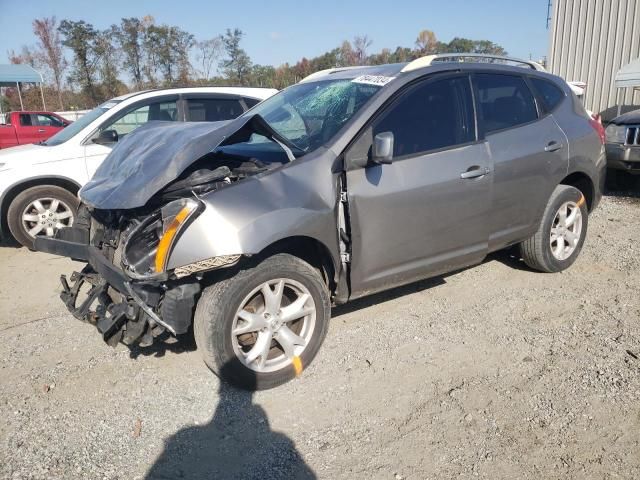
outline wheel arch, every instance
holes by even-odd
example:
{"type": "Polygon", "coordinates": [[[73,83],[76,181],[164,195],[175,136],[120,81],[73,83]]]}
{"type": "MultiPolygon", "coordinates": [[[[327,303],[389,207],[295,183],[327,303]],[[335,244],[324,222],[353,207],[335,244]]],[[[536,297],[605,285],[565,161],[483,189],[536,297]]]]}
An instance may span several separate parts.
{"type": "Polygon", "coordinates": [[[335,292],[337,285],[337,278],[336,274],[339,267],[335,262],[330,250],[326,245],[316,238],[302,235],[283,238],[276,241],[265,247],[257,256],[260,260],[280,253],[286,253],[297,257],[308,263],[315,268],[319,269],[331,293],[335,292]]]}
{"type": "Polygon", "coordinates": [[[11,203],[19,194],[29,188],[39,186],[55,186],[63,188],[76,196],[81,186],[79,183],[67,177],[46,175],[44,176],[33,177],[15,183],[5,190],[4,194],[0,198],[0,233],[5,234],[8,232],[7,215],[8,210],[11,203]]]}
{"type": "Polygon", "coordinates": [[[573,186],[582,192],[586,200],[588,210],[591,212],[593,207],[595,196],[595,186],[590,176],[580,170],[567,175],[563,180],[559,181],[561,185],[573,186]]]}

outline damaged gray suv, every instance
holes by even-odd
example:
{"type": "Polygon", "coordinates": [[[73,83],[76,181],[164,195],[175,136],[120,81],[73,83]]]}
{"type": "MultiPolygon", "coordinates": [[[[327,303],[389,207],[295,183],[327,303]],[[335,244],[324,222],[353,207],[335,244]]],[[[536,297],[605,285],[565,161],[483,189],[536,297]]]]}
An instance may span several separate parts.
{"type": "Polygon", "coordinates": [[[333,69],[316,73],[228,122],[182,124],[153,122],[128,135],[111,153],[79,195],[83,205],[74,226],[59,230],[54,238],[36,238],[35,249],[86,261],[85,269],[63,278],[61,297],[75,317],[94,324],[109,344],[146,345],[193,329],[197,345],[210,369],[244,388],[270,388],[294,378],[313,360],[326,334],[332,305],[482,262],[488,253],[519,243],[522,260],[533,269],[556,273],[572,265],[584,244],[589,214],[600,201],[605,167],[604,147],[599,131],[565,82],[522,61],[444,55],[425,57],[406,64],[333,69]]]}

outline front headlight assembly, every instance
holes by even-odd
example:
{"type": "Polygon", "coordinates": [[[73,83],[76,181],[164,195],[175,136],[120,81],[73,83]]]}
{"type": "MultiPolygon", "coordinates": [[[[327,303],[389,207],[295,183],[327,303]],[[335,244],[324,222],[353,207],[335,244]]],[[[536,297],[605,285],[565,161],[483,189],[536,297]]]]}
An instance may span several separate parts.
{"type": "Polygon", "coordinates": [[[170,203],[129,228],[123,232],[124,249],[122,259],[122,263],[128,275],[138,279],[152,278],[165,272],[169,256],[181,232],[202,209],[201,203],[194,199],[181,199],[170,203]]]}
{"type": "Polygon", "coordinates": [[[617,143],[622,144],[626,143],[626,139],[627,127],[623,125],[610,124],[605,130],[606,137],[606,141],[610,143],[617,143]]]}
{"type": "Polygon", "coordinates": [[[165,271],[166,267],[171,251],[180,232],[189,222],[200,209],[201,204],[197,200],[191,199],[180,199],[164,206],[161,210],[162,228],[162,232],[155,256],[155,272],[160,273],[165,271]]]}

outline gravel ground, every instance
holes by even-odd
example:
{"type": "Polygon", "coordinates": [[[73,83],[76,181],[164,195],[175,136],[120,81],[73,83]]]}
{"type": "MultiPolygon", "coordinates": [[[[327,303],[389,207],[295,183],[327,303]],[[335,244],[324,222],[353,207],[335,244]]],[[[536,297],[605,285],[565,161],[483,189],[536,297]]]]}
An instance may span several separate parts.
{"type": "Polygon", "coordinates": [[[554,275],[530,272],[509,251],[493,255],[478,267],[387,292],[335,309],[330,331],[318,357],[299,379],[274,390],[252,394],[226,388],[205,368],[191,339],[146,349],[108,348],[93,327],[75,321],[57,300],[57,276],[74,268],[70,261],[7,246],[0,249],[0,478],[128,479],[137,478],[377,478],[384,479],[475,478],[639,478],[640,469],[640,199],[609,196],[591,218],[587,242],[580,258],[570,270],[554,275]]]}

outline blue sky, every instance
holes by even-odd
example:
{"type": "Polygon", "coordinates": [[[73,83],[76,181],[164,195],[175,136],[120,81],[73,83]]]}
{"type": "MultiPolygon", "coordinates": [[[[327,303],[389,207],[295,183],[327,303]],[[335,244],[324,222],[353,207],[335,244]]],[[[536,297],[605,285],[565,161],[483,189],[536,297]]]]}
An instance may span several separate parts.
{"type": "Polygon", "coordinates": [[[246,33],[242,45],[255,63],[277,65],[287,62],[292,63],[304,56],[309,58],[322,53],[357,35],[367,34],[374,41],[368,53],[398,46],[412,46],[419,30],[432,29],[440,41],[448,41],[455,36],[491,40],[501,45],[513,56],[538,59],[547,54],[548,34],[546,28],[547,0],[395,0],[391,1],[305,0],[240,1],[144,0],[75,1],[69,0],[36,1],[0,0],[0,63],[7,62],[7,50],[19,50],[22,45],[35,43],[30,22],[36,17],[55,15],[60,19],[84,20],[99,28],[104,28],[124,17],[154,15],[156,22],[176,25],[194,34],[199,40],[213,37],[229,28],[238,27],[246,33]]]}

